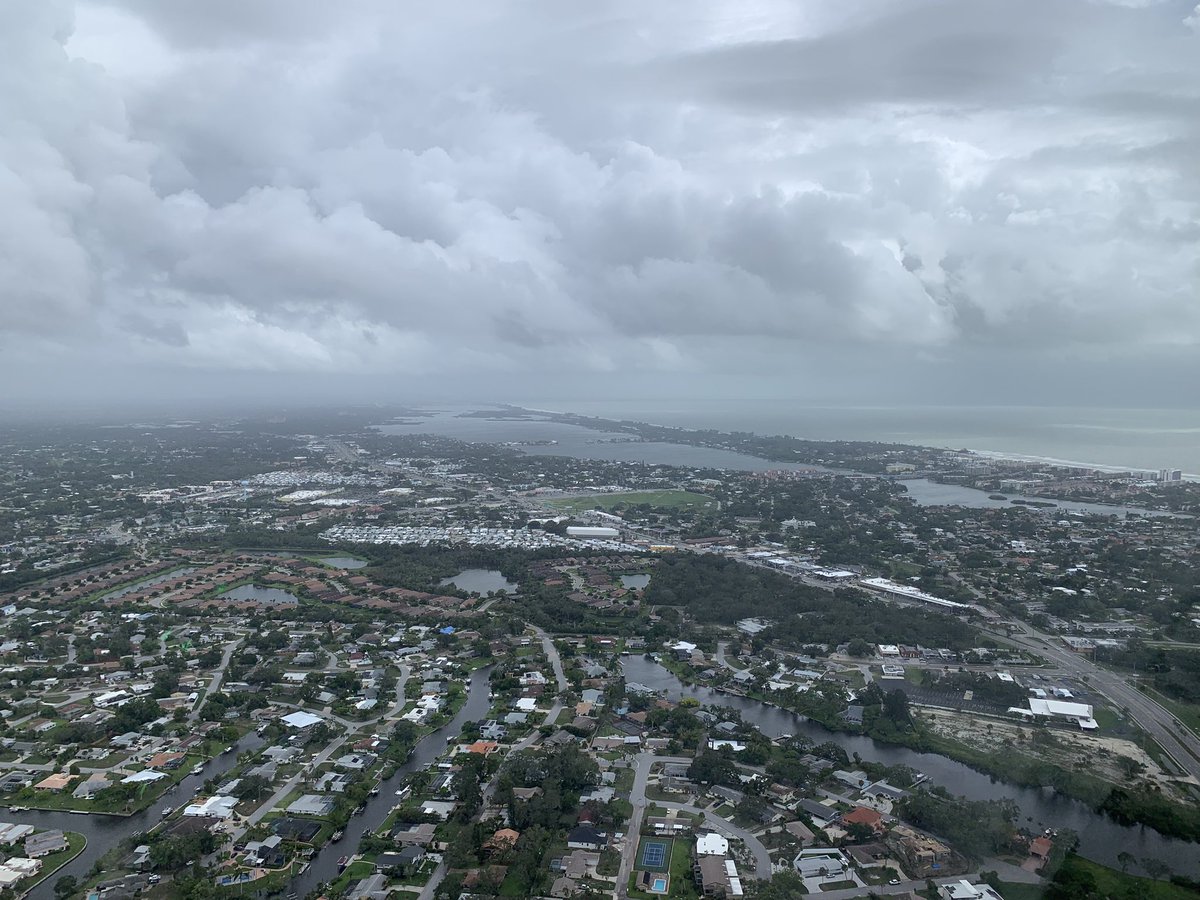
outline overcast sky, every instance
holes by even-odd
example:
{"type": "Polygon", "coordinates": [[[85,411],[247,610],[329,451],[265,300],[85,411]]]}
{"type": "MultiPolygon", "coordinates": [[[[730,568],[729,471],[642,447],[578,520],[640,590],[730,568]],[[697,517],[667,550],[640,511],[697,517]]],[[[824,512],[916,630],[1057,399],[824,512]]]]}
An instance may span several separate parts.
{"type": "Polygon", "coordinates": [[[554,398],[619,396],[782,397],[807,402],[973,402],[1195,405],[1200,376],[1200,6],[1175,0],[771,0],[566,3],[556,0],[397,3],[393,0],[5,0],[0,5],[0,374],[11,398],[186,395],[356,391],[374,397],[554,398]]]}

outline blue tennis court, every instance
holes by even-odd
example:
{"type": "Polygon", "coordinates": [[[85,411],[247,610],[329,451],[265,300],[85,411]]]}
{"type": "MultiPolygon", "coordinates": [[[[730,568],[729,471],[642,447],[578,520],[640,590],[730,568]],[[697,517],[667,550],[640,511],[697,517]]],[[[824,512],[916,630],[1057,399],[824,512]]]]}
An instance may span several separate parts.
{"type": "Polygon", "coordinates": [[[663,869],[666,858],[668,845],[662,842],[648,841],[643,843],[641,864],[643,868],[650,869],[663,869]]]}

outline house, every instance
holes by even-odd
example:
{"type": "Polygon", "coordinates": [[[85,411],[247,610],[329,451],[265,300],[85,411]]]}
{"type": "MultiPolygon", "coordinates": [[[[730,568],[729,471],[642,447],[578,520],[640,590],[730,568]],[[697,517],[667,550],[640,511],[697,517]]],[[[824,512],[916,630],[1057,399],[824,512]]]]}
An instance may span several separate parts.
{"type": "Polygon", "coordinates": [[[695,855],[699,857],[710,856],[727,857],[729,852],[729,843],[726,838],[718,834],[709,832],[697,836],[695,847],[695,855]]]}
{"type": "Polygon", "coordinates": [[[146,763],[146,767],[150,769],[166,769],[171,770],[179,767],[183,762],[185,758],[185,754],[177,752],[170,753],[166,752],[161,752],[153,755],[146,763]]]}
{"type": "Polygon", "coordinates": [[[829,880],[842,880],[849,868],[849,862],[839,850],[824,848],[812,848],[800,851],[793,861],[794,869],[804,878],[821,878],[829,880]]]}
{"type": "Polygon", "coordinates": [[[856,806],[853,810],[841,816],[840,823],[844,828],[853,825],[862,825],[870,828],[877,834],[883,831],[882,816],[878,811],[867,807],[856,806]]]}
{"type": "Polygon", "coordinates": [[[689,817],[669,817],[651,816],[646,819],[647,827],[653,830],[654,834],[661,836],[677,836],[685,834],[691,830],[692,823],[689,817]]]}
{"type": "Polygon", "coordinates": [[[810,829],[802,821],[796,820],[785,824],[784,828],[790,834],[799,842],[802,847],[810,847],[815,841],[815,833],[810,829]]]}
{"type": "Polygon", "coordinates": [[[104,772],[90,774],[87,779],[79,784],[72,793],[73,798],[83,800],[92,800],[96,794],[108,787],[110,783],[108,777],[104,772]]]}
{"type": "Polygon", "coordinates": [[[200,817],[207,817],[219,819],[227,819],[233,816],[237,802],[237,798],[225,795],[217,795],[184,807],[183,816],[200,817]]]}
{"type": "Polygon", "coordinates": [[[389,893],[387,876],[377,873],[361,880],[354,884],[347,895],[347,900],[385,900],[389,893]]]}
{"type": "Polygon", "coordinates": [[[65,837],[63,831],[55,829],[33,834],[26,838],[24,844],[25,856],[34,859],[38,859],[68,849],[70,845],[65,837]]]}
{"type": "Polygon", "coordinates": [[[23,879],[35,876],[40,872],[42,865],[39,860],[19,857],[15,857],[7,860],[0,868],[0,888],[12,888],[15,884],[23,879]]]}
{"type": "Polygon", "coordinates": [[[503,828],[498,830],[482,845],[482,849],[491,854],[501,854],[513,850],[520,836],[519,832],[510,828],[503,828]]]}
{"type": "Polygon", "coordinates": [[[429,846],[433,841],[437,825],[433,823],[400,823],[395,826],[389,835],[396,844],[403,846],[429,846]]]}
{"type": "Polygon", "coordinates": [[[957,882],[940,885],[938,889],[938,896],[944,900],[1004,900],[989,884],[972,884],[965,880],[957,882]]]}
{"type": "Polygon", "coordinates": [[[603,851],[607,846],[607,835],[588,824],[581,824],[572,829],[567,836],[567,844],[569,848],[596,851],[603,851]]]}
{"type": "Polygon", "coordinates": [[[443,821],[447,820],[454,811],[456,807],[456,802],[429,800],[422,803],[421,810],[423,814],[437,817],[443,821]]]}
{"type": "Polygon", "coordinates": [[[35,829],[32,825],[4,823],[0,825],[0,845],[6,845],[15,844],[18,840],[22,840],[33,833],[35,829]]]}
{"type": "Polygon", "coordinates": [[[313,794],[304,794],[288,806],[286,811],[290,814],[322,816],[327,816],[332,812],[335,806],[335,801],[331,798],[325,796],[313,794]]]}
{"type": "Polygon", "coordinates": [[[289,714],[281,717],[280,721],[288,727],[299,730],[305,730],[311,728],[323,721],[321,717],[311,713],[301,710],[289,714]]]}
{"type": "Polygon", "coordinates": [[[964,861],[947,846],[935,838],[904,825],[894,825],[885,839],[887,846],[898,859],[906,872],[913,878],[925,878],[958,874],[966,870],[964,861]]]}
{"type": "Polygon", "coordinates": [[[698,857],[693,866],[693,875],[697,888],[704,897],[723,898],[727,896],[728,885],[723,857],[709,857],[698,857]]]}
{"type": "Polygon", "coordinates": [[[847,855],[861,868],[877,868],[882,866],[888,854],[888,849],[883,843],[873,842],[844,848],[847,855]]]}
{"type": "Polygon", "coordinates": [[[467,745],[463,745],[461,749],[465,752],[485,756],[490,755],[498,750],[499,746],[495,741],[487,740],[480,740],[467,745]]]}
{"type": "Polygon", "coordinates": [[[863,795],[867,797],[872,797],[878,800],[886,800],[894,802],[909,796],[909,792],[891,785],[884,781],[878,781],[864,787],[862,790],[863,795]]]}
{"type": "Polygon", "coordinates": [[[54,793],[58,793],[68,787],[75,777],[65,773],[56,773],[47,777],[35,785],[35,788],[39,790],[46,790],[54,793]]]}
{"type": "Polygon", "coordinates": [[[870,780],[864,771],[858,770],[849,771],[839,770],[835,770],[832,774],[833,778],[843,784],[861,790],[869,784],[870,780]]]}
{"type": "Polygon", "coordinates": [[[1029,849],[1030,857],[1037,861],[1039,868],[1045,865],[1048,860],[1053,847],[1053,842],[1049,837],[1041,836],[1030,842],[1029,849]]]}

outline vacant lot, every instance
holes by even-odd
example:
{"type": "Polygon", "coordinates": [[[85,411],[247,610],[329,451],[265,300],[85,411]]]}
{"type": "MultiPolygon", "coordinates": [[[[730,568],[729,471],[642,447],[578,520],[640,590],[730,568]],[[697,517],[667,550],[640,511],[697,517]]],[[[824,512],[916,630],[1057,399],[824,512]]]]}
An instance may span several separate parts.
{"type": "Polygon", "coordinates": [[[1016,752],[1057,764],[1065,768],[1081,768],[1116,784],[1127,784],[1131,779],[1121,762],[1121,757],[1126,757],[1143,766],[1134,777],[1150,781],[1161,787],[1167,795],[1175,799],[1188,799],[1179,794],[1179,788],[1143,749],[1132,741],[1120,738],[1091,735],[1073,731],[1054,729],[1049,731],[1050,740],[1033,740],[1034,728],[1017,723],[975,717],[971,715],[938,710],[922,709],[920,715],[937,733],[972,747],[994,752],[1016,752]]]}

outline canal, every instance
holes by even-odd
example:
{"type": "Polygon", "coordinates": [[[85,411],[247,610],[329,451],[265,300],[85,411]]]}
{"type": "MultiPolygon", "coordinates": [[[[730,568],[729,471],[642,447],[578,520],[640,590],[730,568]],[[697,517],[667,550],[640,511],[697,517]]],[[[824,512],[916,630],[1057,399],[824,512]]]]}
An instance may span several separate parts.
{"type": "Polygon", "coordinates": [[[489,698],[489,678],[492,670],[491,666],[475,670],[469,683],[467,701],[451,721],[441,728],[422,739],[415,747],[411,758],[395,772],[392,777],[382,782],[377,796],[370,799],[363,814],[352,817],[344,830],[342,841],[328,844],[314,855],[308,868],[291,882],[290,889],[302,897],[322,883],[336,879],[338,875],[337,860],[342,856],[357,853],[359,842],[365,833],[378,828],[397,803],[395,792],[408,774],[428,766],[447,750],[447,737],[457,735],[466,721],[485,719],[492,703],[489,698]]]}
{"type": "Polygon", "coordinates": [[[72,875],[82,881],[96,861],[124,838],[135,833],[148,831],[162,820],[161,811],[165,806],[177,806],[196,795],[208,779],[222,775],[238,763],[238,753],[260,749],[264,743],[262,737],[251,731],[239,741],[234,752],[220,755],[209,761],[202,771],[187,776],[147,809],[132,816],[90,815],[57,811],[30,810],[16,815],[7,812],[6,817],[44,829],[57,829],[82,833],[87,839],[87,845],[80,855],[30,892],[30,900],[51,900],[54,896],[53,883],[66,874],[72,875]]]}
{"type": "Polygon", "coordinates": [[[1039,831],[1046,828],[1071,829],[1079,835],[1079,854],[1110,867],[1121,867],[1116,855],[1124,850],[1140,859],[1151,856],[1168,864],[1174,872],[1196,877],[1200,874],[1200,848],[1195,844],[1166,837],[1149,828],[1121,826],[1079,802],[1056,795],[1049,789],[1022,788],[1000,782],[963,764],[935,754],[920,753],[898,746],[877,742],[867,737],[833,732],[799,715],[756,700],[717,692],[710,688],[685,685],[670,671],[640,655],[621,658],[626,681],[644,684],[675,700],[689,696],[703,704],[737,709],[745,722],[756,725],[765,735],[773,738],[785,734],[804,736],[817,743],[835,742],[850,755],[858,754],[863,760],[890,765],[906,765],[929,776],[929,785],[941,785],[952,793],[976,800],[1012,798],[1022,812],[1018,825],[1039,831]]]}

